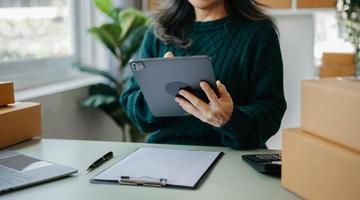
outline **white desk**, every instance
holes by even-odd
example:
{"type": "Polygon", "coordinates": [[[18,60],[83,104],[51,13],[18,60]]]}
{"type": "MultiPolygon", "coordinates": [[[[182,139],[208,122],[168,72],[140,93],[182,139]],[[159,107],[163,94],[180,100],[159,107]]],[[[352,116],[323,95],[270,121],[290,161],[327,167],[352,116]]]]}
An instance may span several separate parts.
{"type": "Polygon", "coordinates": [[[183,199],[190,200],[194,199],[203,200],[224,200],[228,199],[232,200],[249,199],[269,200],[274,199],[279,200],[284,199],[288,200],[300,198],[281,187],[280,179],[264,175],[257,172],[241,159],[241,155],[247,153],[262,152],[260,151],[238,151],[227,148],[217,147],[166,145],[143,144],[135,143],[103,142],[68,140],[54,140],[44,139],[40,141],[34,140],[9,148],[24,154],[38,158],[70,166],[79,170],[78,174],[71,177],[1,195],[0,199],[12,200],[65,200],[69,199],[84,200],[116,200],[139,200],[143,199],[150,200],[160,200],[164,199],[171,200],[183,199]],[[146,146],[198,150],[222,151],[226,154],[219,161],[215,167],[198,189],[193,190],[170,188],[160,188],[99,184],[93,184],[89,183],[89,179],[101,171],[115,163],[140,146],[146,146]],[[83,170],[91,163],[107,151],[113,151],[115,157],[97,169],[86,175],[83,170]]]}

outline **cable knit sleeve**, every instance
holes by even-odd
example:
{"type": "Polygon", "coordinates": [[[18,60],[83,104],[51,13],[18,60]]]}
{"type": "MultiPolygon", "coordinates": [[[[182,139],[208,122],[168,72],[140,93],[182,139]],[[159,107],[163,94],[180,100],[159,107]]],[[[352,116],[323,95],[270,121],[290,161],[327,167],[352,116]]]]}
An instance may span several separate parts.
{"type": "MultiPolygon", "coordinates": [[[[133,75],[131,75],[128,82],[126,87],[123,92],[120,98],[120,101],[125,111],[132,122],[143,132],[152,132],[159,129],[162,124],[162,119],[153,116],[144,98],[143,94],[140,89],[138,84],[133,75]]],[[[155,41],[153,33],[152,33],[151,28],[145,35],[142,44],[140,48],[139,57],[144,58],[155,57],[156,55],[154,51],[155,47],[155,41]]]]}

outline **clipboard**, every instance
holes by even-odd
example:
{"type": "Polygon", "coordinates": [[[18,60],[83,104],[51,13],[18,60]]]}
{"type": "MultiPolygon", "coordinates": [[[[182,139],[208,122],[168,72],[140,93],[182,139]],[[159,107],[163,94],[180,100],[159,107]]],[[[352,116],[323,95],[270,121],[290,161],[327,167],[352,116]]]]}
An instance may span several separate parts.
{"type": "Polygon", "coordinates": [[[139,148],[127,156],[90,179],[90,183],[109,183],[125,185],[145,186],[166,187],[178,187],[192,189],[196,189],[200,181],[222,156],[223,152],[200,151],[184,150],[171,149],[153,148],[143,147],[145,148],[139,148]]]}

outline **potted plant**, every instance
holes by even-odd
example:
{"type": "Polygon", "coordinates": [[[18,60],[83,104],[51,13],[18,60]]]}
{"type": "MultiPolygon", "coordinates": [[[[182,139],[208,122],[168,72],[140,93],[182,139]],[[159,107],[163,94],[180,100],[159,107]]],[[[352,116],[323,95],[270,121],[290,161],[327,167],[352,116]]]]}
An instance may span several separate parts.
{"type": "Polygon", "coordinates": [[[110,116],[123,131],[125,137],[128,130],[130,133],[131,141],[138,141],[141,136],[140,132],[133,126],[131,126],[131,122],[122,108],[120,103],[119,98],[123,90],[124,85],[128,78],[125,73],[129,60],[135,55],[136,55],[146,31],[151,22],[150,18],[146,16],[139,10],[132,8],[122,9],[115,7],[111,0],[94,0],[96,6],[99,10],[110,18],[110,21],[97,27],[92,27],[88,30],[90,34],[105,46],[117,60],[119,65],[119,75],[117,78],[107,71],[100,70],[93,67],[78,65],[75,66],[81,71],[105,77],[109,81],[106,83],[101,83],[90,86],[88,93],[89,95],[81,104],[86,107],[91,107],[100,109],[110,116]]]}
{"type": "Polygon", "coordinates": [[[338,0],[337,9],[338,7],[338,21],[340,28],[342,28],[344,34],[347,41],[351,42],[355,49],[356,76],[360,76],[360,0],[338,0]]]}

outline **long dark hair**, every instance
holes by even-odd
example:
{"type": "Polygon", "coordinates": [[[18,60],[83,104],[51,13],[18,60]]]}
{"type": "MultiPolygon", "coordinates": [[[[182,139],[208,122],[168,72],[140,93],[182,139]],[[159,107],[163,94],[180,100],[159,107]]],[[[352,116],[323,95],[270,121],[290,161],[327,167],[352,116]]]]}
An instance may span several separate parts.
{"type": "MultiPolygon", "coordinates": [[[[195,19],[195,12],[193,6],[186,0],[166,0],[161,2],[161,5],[158,11],[154,16],[155,22],[155,35],[166,44],[173,44],[181,48],[188,48],[192,45],[188,38],[188,34],[191,30],[192,24],[195,19]]],[[[244,17],[250,20],[266,20],[271,18],[263,12],[263,8],[262,10],[263,5],[254,0],[224,0],[225,8],[229,16],[230,15],[234,15],[244,17]]]]}

